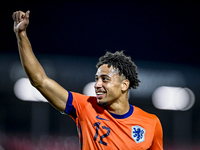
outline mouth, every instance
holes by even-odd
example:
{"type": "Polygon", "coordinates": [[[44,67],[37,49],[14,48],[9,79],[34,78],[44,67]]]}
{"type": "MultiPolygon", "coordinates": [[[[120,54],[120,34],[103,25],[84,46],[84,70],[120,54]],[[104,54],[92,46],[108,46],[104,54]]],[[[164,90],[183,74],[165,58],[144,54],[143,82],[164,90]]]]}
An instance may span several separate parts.
{"type": "Polygon", "coordinates": [[[104,97],[106,93],[101,91],[97,91],[96,94],[97,99],[99,99],[99,100],[103,98],[104,97]]]}

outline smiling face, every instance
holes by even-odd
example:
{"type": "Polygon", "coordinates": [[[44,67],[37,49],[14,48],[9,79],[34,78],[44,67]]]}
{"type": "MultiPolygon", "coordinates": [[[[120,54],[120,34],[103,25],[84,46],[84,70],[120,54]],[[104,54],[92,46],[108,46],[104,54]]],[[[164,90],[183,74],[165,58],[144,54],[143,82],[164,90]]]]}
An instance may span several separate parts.
{"type": "Polygon", "coordinates": [[[119,76],[118,71],[111,66],[110,69],[106,63],[98,68],[95,78],[96,81],[95,86],[95,90],[97,97],[97,102],[99,105],[106,106],[111,104],[114,102],[116,102],[121,99],[124,92],[125,91],[128,89],[127,85],[127,81],[122,74],[122,76],[119,76]]]}

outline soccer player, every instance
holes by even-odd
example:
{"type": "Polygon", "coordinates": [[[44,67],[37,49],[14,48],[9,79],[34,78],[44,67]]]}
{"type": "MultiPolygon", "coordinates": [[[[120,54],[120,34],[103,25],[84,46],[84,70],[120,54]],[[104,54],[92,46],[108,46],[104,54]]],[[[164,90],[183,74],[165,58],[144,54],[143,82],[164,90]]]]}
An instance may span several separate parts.
{"type": "Polygon", "coordinates": [[[111,150],[117,149],[124,150],[145,150],[143,149],[159,150],[163,150],[163,136],[161,124],[158,118],[154,115],[148,113],[133,105],[129,104],[128,99],[128,90],[131,88],[136,89],[139,85],[140,80],[138,79],[137,66],[132,62],[130,57],[125,56],[123,52],[118,52],[113,53],[107,52],[104,56],[100,57],[99,61],[96,66],[97,70],[95,77],[96,82],[94,87],[96,93],[96,97],[87,96],[66,90],[53,80],[47,77],[42,67],[34,55],[31,45],[26,33],[26,29],[29,23],[29,17],[30,11],[25,12],[19,11],[13,12],[14,29],[17,39],[18,47],[22,65],[32,85],[38,89],[49,102],[58,110],[69,115],[76,123],[79,130],[79,136],[81,145],[81,149],[86,150],[96,150],[94,149],[111,150]]]}

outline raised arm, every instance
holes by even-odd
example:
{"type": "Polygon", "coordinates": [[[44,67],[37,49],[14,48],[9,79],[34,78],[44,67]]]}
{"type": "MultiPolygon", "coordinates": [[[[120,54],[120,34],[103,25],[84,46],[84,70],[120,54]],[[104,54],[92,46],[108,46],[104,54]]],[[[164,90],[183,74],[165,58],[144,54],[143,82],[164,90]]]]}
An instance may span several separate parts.
{"type": "Polygon", "coordinates": [[[21,11],[17,11],[13,13],[14,27],[14,31],[16,35],[19,52],[22,65],[32,85],[38,89],[41,93],[54,107],[60,111],[64,111],[68,97],[68,92],[61,86],[53,80],[47,77],[42,67],[35,56],[32,50],[32,48],[29,40],[27,36],[26,29],[29,23],[29,18],[30,10],[25,13],[21,11]]]}

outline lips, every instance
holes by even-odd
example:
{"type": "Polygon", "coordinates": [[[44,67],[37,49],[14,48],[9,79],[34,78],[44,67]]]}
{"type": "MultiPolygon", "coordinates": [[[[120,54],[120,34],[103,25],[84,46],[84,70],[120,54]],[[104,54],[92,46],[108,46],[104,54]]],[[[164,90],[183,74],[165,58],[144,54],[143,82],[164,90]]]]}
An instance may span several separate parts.
{"type": "Polygon", "coordinates": [[[97,100],[98,99],[102,99],[103,97],[106,93],[107,92],[101,91],[96,91],[97,100]]]}
{"type": "Polygon", "coordinates": [[[102,99],[105,94],[105,93],[100,94],[100,93],[95,94],[97,95],[97,99],[102,99]]]}

